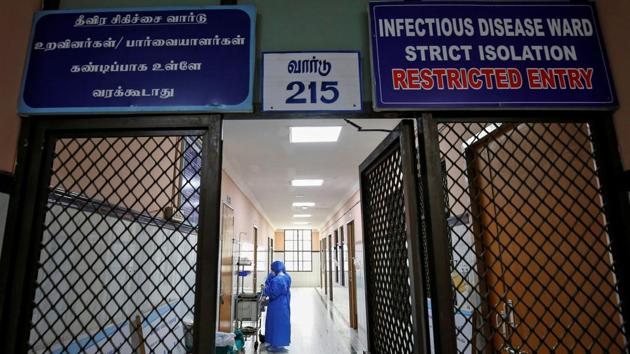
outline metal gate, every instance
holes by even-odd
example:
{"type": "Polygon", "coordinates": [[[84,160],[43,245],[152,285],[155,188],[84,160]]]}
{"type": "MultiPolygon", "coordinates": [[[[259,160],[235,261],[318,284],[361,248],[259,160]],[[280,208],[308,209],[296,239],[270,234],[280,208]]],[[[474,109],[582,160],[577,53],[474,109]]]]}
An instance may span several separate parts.
{"type": "Polygon", "coordinates": [[[412,121],[403,121],[377,148],[360,166],[361,202],[363,220],[366,294],[368,323],[368,349],[371,354],[392,353],[426,353],[426,315],[424,287],[422,275],[424,273],[421,258],[421,241],[418,225],[417,181],[414,130],[412,121]]]}
{"type": "Polygon", "coordinates": [[[628,353],[626,320],[623,315],[627,293],[622,275],[627,266],[627,235],[619,225],[619,206],[611,197],[615,191],[606,159],[611,147],[602,136],[606,124],[583,120],[489,120],[437,119],[428,115],[419,120],[420,172],[425,202],[429,206],[426,217],[431,311],[436,353],[628,353]]]}
{"type": "Polygon", "coordinates": [[[627,267],[628,225],[622,222],[624,206],[608,156],[615,147],[609,118],[595,114],[580,118],[522,120],[437,118],[427,114],[417,121],[417,134],[407,120],[391,133],[360,167],[360,174],[364,237],[369,353],[628,353],[626,313],[628,290],[624,271],[627,267]]]}
{"type": "Polygon", "coordinates": [[[220,117],[146,117],[124,118],[100,119],[34,119],[24,142],[28,145],[19,161],[28,164],[20,167],[16,202],[11,205],[16,214],[10,248],[16,251],[10,258],[16,272],[2,275],[14,286],[3,311],[4,327],[2,341],[5,353],[154,353],[208,353],[213,350],[216,309],[217,266],[219,238],[220,152],[220,117]]]}

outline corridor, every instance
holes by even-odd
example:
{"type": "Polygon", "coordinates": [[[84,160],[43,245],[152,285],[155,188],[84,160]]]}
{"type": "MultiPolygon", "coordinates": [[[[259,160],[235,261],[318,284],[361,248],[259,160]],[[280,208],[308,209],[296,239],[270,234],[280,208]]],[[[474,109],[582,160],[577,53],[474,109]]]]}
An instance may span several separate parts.
{"type": "MultiPolygon", "coordinates": [[[[360,353],[367,349],[360,344],[357,331],[351,329],[338,310],[314,288],[293,288],[291,292],[291,319],[292,327],[291,344],[284,353],[306,354],[327,353],[351,354],[360,353]]],[[[246,353],[267,353],[264,347],[254,352],[253,341],[248,341],[246,353]]],[[[262,331],[264,334],[264,317],[262,331]]]]}

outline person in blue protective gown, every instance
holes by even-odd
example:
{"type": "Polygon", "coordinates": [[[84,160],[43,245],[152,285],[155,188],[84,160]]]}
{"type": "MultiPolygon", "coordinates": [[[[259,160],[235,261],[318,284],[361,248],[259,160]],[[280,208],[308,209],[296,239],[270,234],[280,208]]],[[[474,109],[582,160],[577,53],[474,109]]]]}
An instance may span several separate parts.
{"type": "MultiPolygon", "coordinates": [[[[291,284],[292,280],[290,276],[286,271],[286,270],[285,266],[283,262],[279,262],[280,271],[286,275],[287,276],[289,291],[289,296],[288,294],[289,300],[289,304],[290,302],[291,296],[290,292],[291,284]]],[[[269,274],[273,274],[273,270],[272,272],[269,274]]]]}
{"type": "Polygon", "coordinates": [[[291,330],[290,315],[290,288],[291,280],[286,271],[283,263],[279,261],[274,261],[271,266],[271,272],[265,283],[264,295],[269,297],[269,301],[265,325],[265,341],[268,346],[266,351],[283,351],[285,347],[290,345],[291,330]]]}

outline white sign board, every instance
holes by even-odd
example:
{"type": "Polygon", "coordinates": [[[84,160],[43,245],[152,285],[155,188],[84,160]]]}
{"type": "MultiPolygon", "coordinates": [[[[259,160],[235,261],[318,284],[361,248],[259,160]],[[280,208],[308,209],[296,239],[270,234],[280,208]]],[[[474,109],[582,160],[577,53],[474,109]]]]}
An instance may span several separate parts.
{"type": "Polygon", "coordinates": [[[361,90],[360,57],[359,52],[295,52],[293,53],[263,53],[262,68],[262,102],[264,111],[361,111],[361,90]]]}

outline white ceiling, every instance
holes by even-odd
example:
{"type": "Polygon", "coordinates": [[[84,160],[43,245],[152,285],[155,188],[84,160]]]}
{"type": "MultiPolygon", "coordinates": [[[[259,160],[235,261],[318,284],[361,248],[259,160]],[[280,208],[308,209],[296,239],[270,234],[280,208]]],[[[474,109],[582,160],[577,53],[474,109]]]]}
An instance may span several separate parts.
{"type": "MultiPolygon", "coordinates": [[[[341,119],[303,119],[301,120],[228,120],[224,122],[224,132],[223,165],[225,170],[259,209],[263,212],[275,228],[289,228],[304,227],[293,224],[294,221],[308,221],[312,224],[305,227],[319,228],[341,203],[351,196],[358,188],[358,169],[360,164],[387,134],[383,132],[359,132],[341,119]],[[289,140],[289,130],[290,126],[343,126],[338,142],[333,143],[313,143],[291,144],[289,140]],[[323,187],[291,187],[290,181],[297,178],[324,178],[323,187]],[[304,210],[292,207],[292,202],[316,202],[315,207],[304,210]],[[292,214],[312,214],[310,219],[295,219],[292,214]]],[[[391,129],[397,125],[399,120],[386,119],[352,120],[365,128],[391,129]]]]}

